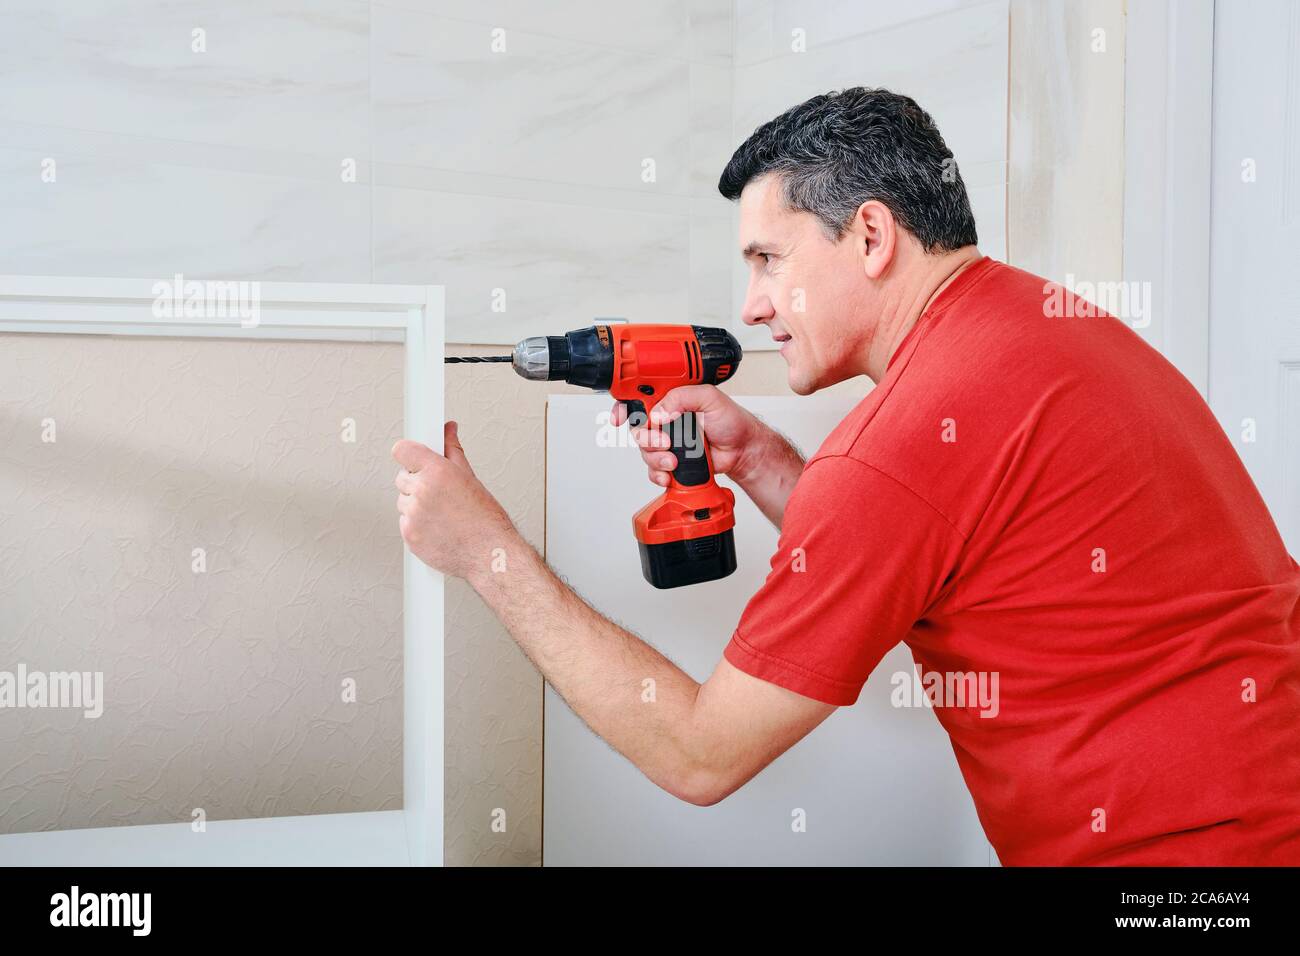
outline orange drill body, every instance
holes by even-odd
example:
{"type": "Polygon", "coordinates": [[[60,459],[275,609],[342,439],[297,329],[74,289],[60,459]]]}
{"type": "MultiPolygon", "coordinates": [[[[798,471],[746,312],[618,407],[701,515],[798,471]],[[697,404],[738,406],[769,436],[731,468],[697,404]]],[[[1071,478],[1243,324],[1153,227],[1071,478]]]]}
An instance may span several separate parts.
{"type": "MultiPolygon", "coordinates": [[[[720,384],[733,376],[743,354],[735,338],[724,329],[687,325],[651,324],[596,325],[560,336],[532,337],[517,344],[512,359],[516,372],[534,380],[557,380],[608,392],[628,407],[629,421],[639,414],[648,425],[648,415],[673,387],[696,384],[720,384]]],[[[734,492],[716,484],[708,442],[697,424],[695,412],[687,412],[663,428],[673,441],[672,451],[679,461],[663,494],[633,515],[633,530],[640,548],[644,577],[657,588],[677,587],[725,577],[736,568],[734,541],[734,492]]]]}
{"type": "MultiPolygon", "coordinates": [[[[616,360],[609,394],[630,405],[628,413],[649,415],[669,390],[680,386],[705,383],[719,384],[732,376],[736,364],[724,361],[706,374],[697,338],[692,326],[670,325],[618,325],[596,327],[609,330],[616,360]]],[[[734,527],[734,493],[715,482],[708,442],[692,417],[686,425],[683,417],[664,427],[671,433],[681,432],[673,447],[685,449],[687,462],[703,457],[703,465],[698,467],[703,483],[684,484],[674,472],[664,493],[633,516],[633,533],[640,543],[656,545],[720,534],[734,527]]]]}

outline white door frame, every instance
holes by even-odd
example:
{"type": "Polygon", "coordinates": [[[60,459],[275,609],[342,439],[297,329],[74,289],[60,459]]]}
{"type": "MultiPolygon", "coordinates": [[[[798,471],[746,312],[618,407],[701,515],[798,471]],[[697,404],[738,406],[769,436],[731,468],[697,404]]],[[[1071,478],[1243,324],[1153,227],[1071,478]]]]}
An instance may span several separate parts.
{"type": "MultiPolygon", "coordinates": [[[[443,578],[404,548],[404,594],[403,811],[327,814],[207,823],[207,838],[192,831],[189,822],[0,835],[0,865],[184,865],[188,864],[345,865],[349,863],[433,865],[443,864],[444,745],[443,652],[443,578]]],[[[203,306],[205,291],[215,286],[177,276],[164,279],[0,276],[0,332],[17,332],[405,342],[404,435],[443,452],[445,295],[443,286],[416,286],[247,282],[240,297],[230,289],[220,310],[203,306]],[[227,307],[231,301],[248,302],[257,302],[255,324],[227,307]],[[185,308],[193,292],[197,308],[185,308]]]]}
{"type": "Polygon", "coordinates": [[[1153,291],[1151,322],[1137,331],[1159,350],[1208,398],[1212,91],[1214,0],[1142,0],[1127,4],[1125,39],[1125,153],[1123,269],[1126,282],[1149,282],[1153,291]]]}

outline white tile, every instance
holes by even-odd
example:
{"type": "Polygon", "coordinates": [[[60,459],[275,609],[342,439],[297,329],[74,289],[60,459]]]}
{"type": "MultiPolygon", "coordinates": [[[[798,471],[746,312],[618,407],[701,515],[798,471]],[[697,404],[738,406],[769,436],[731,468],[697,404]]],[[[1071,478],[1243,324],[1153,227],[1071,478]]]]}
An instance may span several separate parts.
{"type": "Polygon", "coordinates": [[[376,185],[405,189],[493,196],[500,199],[513,199],[570,205],[595,206],[608,210],[622,210],[627,212],[687,216],[698,197],[663,193],[655,194],[643,191],[507,177],[491,174],[384,163],[377,163],[373,169],[376,185]]]}
{"type": "Polygon", "coordinates": [[[687,322],[690,290],[690,223],[686,216],[647,214],[479,195],[438,193],[380,186],[375,195],[375,282],[435,283],[447,286],[447,342],[511,344],[528,335],[555,334],[588,325],[597,317],[622,316],[634,321],[687,322]],[[493,312],[494,289],[505,289],[505,312],[493,312]]]}
{"type": "Polygon", "coordinates": [[[180,272],[192,277],[233,277],[263,280],[369,282],[369,187],[261,175],[80,156],[56,161],[56,182],[42,182],[42,152],[0,149],[0,206],[5,212],[5,228],[0,231],[0,273],[156,277],[180,272]]]}
{"type": "Polygon", "coordinates": [[[692,194],[696,196],[718,197],[717,182],[736,145],[733,141],[731,121],[732,115],[732,72],[731,68],[693,62],[690,67],[690,99],[689,144],[692,194]]]}
{"type": "MultiPolygon", "coordinates": [[[[559,2],[540,2],[536,0],[375,0],[373,6],[408,10],[505,29],[508,42],[516,33],[526,32],[619,50],[686,59],[689,49],[687,35],[700,0],[563,0],[559,2]]],[[[717,28],[712,15],[704,25],[709,31],[717,28]]],[[[702,0],[705,8],[718,5],[722,0],[702,0]]]]}
{"type": "Polygon", "coordinates": [[[968,193],[976,223],[980,251],[993,258],[1006,262],[1006,188],[1004,184],[968,188],[968,193]]]}
{"type": "Polygon", "coordinates": [[[733,47],[733,23],[732,0],[689,0],[689,47],[691,60],[726,66],[731,66],[733,47]]]}
{"type": "Polygon", "coordinates": [[[689,152],[685,127],[690,109],[690,64],[683,60],[620,52],[524,31],[508,33],[505,52],[493,52],[490,29],[482,24],[378,5],[373,8],[373,88],[376,161],[511,177],[684,195],[689,189],[689,152]],[[644,161],[654,162],[654,182],[643,181],[644,161]]]}
{"type": "Polygon", "coordinates": [[[774,5],[775,0],[735,0],[733,30],[734,35],[733,54],[733,66],[752,63],[772,56],[774,5]]]}
{"type": "MultiPolygon", "coordinates": [[[[0,60],[5,75],[0,87],[0,120],[130,134],[146,138],[285,150],[300,153],[364,157],[368,150],[368,10],[355,0],[204,0],[182,4],[153,0],[51,0],[39,3],[0,0],[0,60]],[[193,30],[205,30],[206,52],[192,51],[193,30]]],[[[155,159],[166,162],[164,145],[155,159]]]]}
{"type": "Polygon", "coordinates": [[[260,144],[240,145],[211,144],[162,139],[121,132],[84,130],[57,126],[40,126],[0,119],[0,143],[15,150],[33,151],[60,161],[70,158],[147,165],[161,162],[166,165],[315,180],[324,183],[353,182],[363,184],[370,182],[370,165],[365,156],[347,157],[308,154],[267,148],[260,144]]]}
{"type": "Polygon", "coordinates": [[[952,11],[984,5],[990,0],[910,0],[906,3],[886,3],[863,0],[737,0],[737,31],[736,64],[752,64],[762,60],[791,54],[797,30],[801,31],[798,39],[810,49],[868,33],[877,32],[906,23],[943,15],[952,11]]]}
{"type": "Polygon", "coordinates": [[[692,216],[690,222],[690,319],[690,323],[733,328],[738,322],[731,306],[730,275],[732,259],[737,257],[735,232],[728,203],[719,196],[716,200],[722,207],[719,214],[692,216]]]}
{"type": "Polygon", "coordinates": [[[1007,42],[1007,9],[1004,0],[986,4],[860,36],[800,54],[789,54],[760,64],[737,67],[735,87],[735,131],[740,142],[759,125],[813,95],[856,85],[883,87],[912,96],[934,119],[961,166],[1006,161],[1007,42]]]}

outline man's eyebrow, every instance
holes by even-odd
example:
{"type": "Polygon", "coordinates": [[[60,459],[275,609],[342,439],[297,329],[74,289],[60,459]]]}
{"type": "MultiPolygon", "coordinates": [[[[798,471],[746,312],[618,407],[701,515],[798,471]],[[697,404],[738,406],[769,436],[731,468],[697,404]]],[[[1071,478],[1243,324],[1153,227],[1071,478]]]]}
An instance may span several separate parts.
{"type": "Polygon", "coordinates": [[[741,255],[743,259],[748,259],[753,256],[766,252],[770,252],[770,244],[756,240],[750,242],[742,251],[741,255]]]}

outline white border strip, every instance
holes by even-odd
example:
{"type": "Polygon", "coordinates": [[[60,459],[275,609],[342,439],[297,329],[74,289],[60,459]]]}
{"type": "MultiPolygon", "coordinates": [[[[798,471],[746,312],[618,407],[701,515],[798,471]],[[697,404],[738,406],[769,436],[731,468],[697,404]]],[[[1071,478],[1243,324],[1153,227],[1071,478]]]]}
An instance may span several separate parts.
{"type": "Polygon", "coordinates": [[[177,275],[156,280],[136,279],[32,276],[0,276],[0,331],[129,335],[271,338],[331,340],[404,341],[410,308],[426,306],[430,287],[339,284],[313,284],[201,279],[177,275]],[[197,281],[207,286],[238,285],[255,298],[258,313],[255,325],[242,325],[238,316],[209,314],[206,309],[193,316],[170,314],[157,306],[162,297],[183,306],[183,285],[197,281]]]}
{"type": "Polygon", "coordinates": [[[1128,4],[1126,18],[1125,97],[1125,157],[1123,267],[1126,282],[1150,282],[1154,290],[1151,326],[1138,332],[1163,353],[1205,397],[1208,391],[1213,32],[1214,0],[1144,0],[1128,4]]]}
{"type": "MultiPolygon", "coordinates": [[[[0,275],[0,332],[135,335],[221,336],[256,339],[371,340],[405,342],[405,436],[443,452],[445,305],[444,287],[258,282],[259,324],[244,328],[236,317],[160,319],[154,309],[159,287],[154,280],[0,275]]],[[[405,855],[397,862],[442,866],[444,784],[443,761],[444,692],[443,687],[443,578],[404,548],[404,717],[403,742],[405,855]]],[[[71,854],[87,866],[101,863],[106,850],[92,835],[104,831],[86,830],[0,836],[0,865],[40,858],[40,846],[57,844],[66,860],[74,833],[88,834],[71,854]]],[[[201,859],[185,848],[190,832],[187,824],[164,827],[112,828],[131,835],[140,852],[132,859],[140,865],[201,859]],[[158,832],[174,834],[176,843],[159,842],[158,832]]],[[[291,847],[302,830],[301,817],[263,819],[255,829],[262,845],[291,847]]],[[[374,820],[385,828],[391,814],[355,814],[359,824],[374,820]]],[[[256,861],[276,863],[274,850],[256,861]]],[[[346,856],[348,843],[339,843],[338,854],[346,856]]],[[[120,853],[121,839],[111,841],[120,853]]]]}

